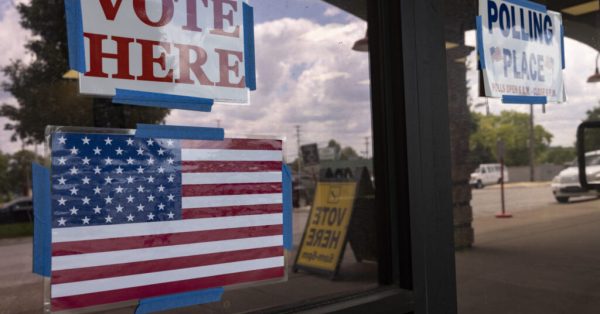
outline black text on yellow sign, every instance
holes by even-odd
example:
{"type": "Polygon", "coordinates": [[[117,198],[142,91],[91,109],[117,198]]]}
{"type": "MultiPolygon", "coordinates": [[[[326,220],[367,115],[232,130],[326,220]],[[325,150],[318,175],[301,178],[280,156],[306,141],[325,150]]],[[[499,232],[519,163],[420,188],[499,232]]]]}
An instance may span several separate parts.
{"type": "Polygon", "coordinates": [[[322,270],[331,272],[335,272],[343,253],[355,197],[356,182],[330,182],[326,183],[318,183],[315,195],[315,200],[308,219],[307,224],[296,262],[297,266],[322,270]]]}

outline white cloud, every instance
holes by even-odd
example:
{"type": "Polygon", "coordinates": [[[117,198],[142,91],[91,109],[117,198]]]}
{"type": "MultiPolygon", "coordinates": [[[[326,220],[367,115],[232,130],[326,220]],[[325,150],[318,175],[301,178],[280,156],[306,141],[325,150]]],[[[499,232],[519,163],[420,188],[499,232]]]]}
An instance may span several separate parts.
{"type": "MultiPolygon", "coordinates": [[[[27,54],[24,45],[30,37],[30,33],[22,28],[19,23],[20,17],[16,9],[15,5],[19,3],[27,3],[30,1],[24,0],[15,0],[11,1],[1,0],[0,10],[2,10],[2,14],[0,14],[0,52],[0,68],[8,65],[11,60],[21,59],[28,63],[31,59],[31,55],[27,54]]],[[[6,152],[13,152],[21,148],[20,143],[10,141],[11,131],[4,131],[4,124],[9,121],[5,118],[0,118],[0,142],[2,145],[1,151],[6,152]]],[[[0,104],[4,103],[17,104],[16,100],[9,94],[0,90],[0,104]]],[[[0,82],[6,79],[0,71],[0,82]]]]}
{"type": "Polygon", "coordinates": [[[344,12],[342,11],[336,7],[331,6],[326,9],[323,14],[324,16],[329,17],[340,15],[340,14],[344,12]]]}
{"type": "MultiPolygon", "coordinates": [[[[600,83],[591,84],[586,82],[587,78],[593,73],[595,59],[597,51],[586,45],[569,38],[565,38],[565,61],[566,67],[563,73],[567,98],[567,102],[560,104],[547,104],[546,113],[542,113],[542,108],[538,104],[534,108],[535,123],[541,125],[554,135],[551,145],[562,146],[572,146],[575,141],[577,125],[586,117],[586,111],[600,105],[600,83]]],[[[503,110],[513,110],[529,114],[529,105],[505,105],[497,100],[488,100],[478,97],[478,78],[476,54],[474,50],[467,59],[470,65],[470,69],[467,74],[470,88],[470,94],[475,104],[488,102],[492,113],[498,113],[503,110]]],[[[465,36],[466,41],[474,42],[475,31],[468,31],[465,36]]],[[[477,108],[478,112],[485,112],[485,106],[477,108]]]]}
{"type": "Polygon", "coordinates": [[[357,21],[346,24],[334,24],[320,25],[309,20],[285,18],[257,25],[255,29],[257,58],[257,91],[251,93],[252,105],[246,107],[222,105],[215,106],[211,114],[200,114],[174,110],[166,122],[174,124],[215,126],[217,118],[229,134],[258,134],[283,135],[287,138],[286,152],[288,157],[295,157],[296,153],[295,125],[302,125],[302,143],[316,142],[324,146],[329,139],[334,138],[343,144],[352,146],[358,151],[364,150],[364,137],[371,134],[368,54],[350,50],[354,41],[364,33],[367,24],[357,21]]]}

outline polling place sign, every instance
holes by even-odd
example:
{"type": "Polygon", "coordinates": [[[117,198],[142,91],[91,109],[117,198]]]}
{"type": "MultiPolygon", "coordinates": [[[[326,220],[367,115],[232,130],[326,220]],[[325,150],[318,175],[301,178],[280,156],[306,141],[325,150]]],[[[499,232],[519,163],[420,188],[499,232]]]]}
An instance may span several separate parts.
{"type": "Polygon", "coordinates": [[[216,102],[247,104],[249,91],[255,89],[253,16],[252,7],[240,0],[65,0],[69,41],[69,58],[71,68],[79,72],[80,93],[114,98],[114,102],[163,107],[200,110],[216,102]]]}
{"type": "Polygon", "coordinates": [[[524,0],[479,0],[479,15],[477,19],[477,45],[481,70],[483,74],[485,89],[485,97],[502,98],[504,102],[508,102],[512,99],[527,103],[563,102],[565,98],[562,71],[565,67],[564,60],[564,30],[560,13],[547,10],[544,5],[524,0]]]}

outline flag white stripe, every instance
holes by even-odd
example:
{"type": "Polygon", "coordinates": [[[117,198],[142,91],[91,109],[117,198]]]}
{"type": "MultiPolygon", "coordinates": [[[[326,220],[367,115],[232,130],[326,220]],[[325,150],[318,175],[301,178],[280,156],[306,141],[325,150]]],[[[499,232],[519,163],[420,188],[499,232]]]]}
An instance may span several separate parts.
{"type": "Polygon", "coordinates": [[[100,279],[51,285],[51,290],[52,298],[57,298],[106,291],[171,282],[229,274],[284,266],[284,256],[219,264],[172,270],[150,273],[100,279]]]}
{"type": "Polygon", "coordinates": [[[283,245],[283,235],[269,236],[215,241],[199,243],[186,244],[166,246],[146,248],[103,252],[60,256],[52,257],[52,270],[55,271],[87,267],[91,267],[138,262],[180,257],[235,251],[240,250],[271,247],[283,245]]]}
{"type": "Polygon", "coordinates": [[[273,172],[244,172],[218,173],[182,173],[182,185],[191,184],[224,184],[247,183],[277,183],[282,182],[282,173],[278,171],[273,172]]]}
{"type": "Polygon", "coordinates": [[[182,160],[185,161],[282,161],[282,150],[243,150],[221,149],[182,149],[182,160]]]}
{"type": "Polygon", "coordinates": [[[283,224],[283,217],[281,213],[267,214],[210,218],[190,219],[144,223],[90,226],[65,228],[52,228],[52,242],[55,243],[115,238],[140,236],[199,231],[259,226],[283,224]]]}
{"type": "Polygon", "coordinates": [[[264,205],[273,204],[278,204],[282,203],[282,193],[274,193],[272,194],[256,194],[234,195],[201,196],[187,197],[182,197],[182,208],[186,209],[191,208],[206,208],[215,207],[238,206],[264,205]]]}

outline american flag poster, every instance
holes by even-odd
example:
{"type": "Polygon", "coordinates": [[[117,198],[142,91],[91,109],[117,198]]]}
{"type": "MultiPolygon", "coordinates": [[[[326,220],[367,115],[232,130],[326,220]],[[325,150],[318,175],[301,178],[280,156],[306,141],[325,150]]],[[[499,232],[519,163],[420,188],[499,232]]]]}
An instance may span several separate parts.
{"type": "Polygon", "coordinates": [[[51,137],[52,166],[51,173],[52,220],[50,297],[52,311],[60,311],[252,282],[285,278],[285,265],[283,241],[282,168],[282,140],[232,138],[219,141],[137,138],[133,135],[56,132],[51,137]]]}

